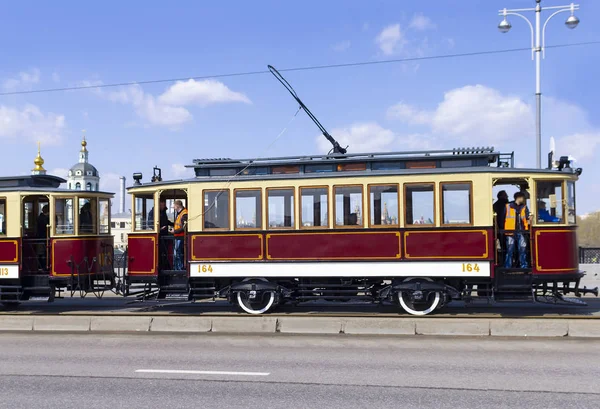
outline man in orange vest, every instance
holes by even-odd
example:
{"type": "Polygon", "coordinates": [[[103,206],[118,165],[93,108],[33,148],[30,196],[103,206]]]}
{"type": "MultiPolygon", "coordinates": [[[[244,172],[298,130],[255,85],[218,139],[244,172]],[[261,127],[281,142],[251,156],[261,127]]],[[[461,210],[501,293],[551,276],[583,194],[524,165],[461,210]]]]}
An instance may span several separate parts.
{"type": "Polygon", "coordinates": [[[525,234],[529,229],[531,221],[531,217],[525,201],[525,194],[522,192],[515,192],[513,201],[505,205],[504,215],[504,227],[506,238],[506,254],[504,268],[512,268],[512,264],[515,245],[517,245],[518,249],[520,268],[528,268],[526,249],[527,251],[527,240],[525,234]]]}
{"type": "Polygon", "coordinates": [[[184,240],[186,232],[186,226],[188,219],[188,212],[181,200],[176,200],[174,203],[176,214],[173,230],[174,240],[174,270],[184,270],[184,240]]]}

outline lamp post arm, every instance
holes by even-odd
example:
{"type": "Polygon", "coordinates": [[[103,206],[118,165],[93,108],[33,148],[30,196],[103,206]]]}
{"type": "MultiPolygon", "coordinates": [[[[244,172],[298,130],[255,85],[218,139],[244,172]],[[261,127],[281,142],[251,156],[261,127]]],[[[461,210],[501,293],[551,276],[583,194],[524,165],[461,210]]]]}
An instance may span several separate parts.
{"type": "Polygon", "coordinates": [[[542,46],[541,44],[542,50],[542,55],[544,59],[545,57],[545,33],[546,27],[549,21],[555,16],[560,13],[572,11],[570,7],[568,8],[562,9],[555,12],[548,17],[545,22],[543,26],[542,33],[542,46]]]}
{"type": "Polygon", "coordinates": [[[530,28],[531,34],[531,41],[532,57],[532,61],[534,58],[534,53],[535,49],[534,42],[534,29],[533,25],[530,20],[523,15],[521,14],[510,11],[506,11],[501,14],[505,16],[508,15],[514,15],[519,17],[525,20],[528,24],[530,28]]]}

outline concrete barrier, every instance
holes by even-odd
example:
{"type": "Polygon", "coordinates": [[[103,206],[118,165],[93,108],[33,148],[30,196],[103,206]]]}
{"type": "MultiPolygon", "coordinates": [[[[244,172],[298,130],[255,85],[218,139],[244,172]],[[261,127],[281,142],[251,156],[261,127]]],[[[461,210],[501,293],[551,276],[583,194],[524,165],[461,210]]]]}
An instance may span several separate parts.
{"type": "Polygon", "coordinates": [[[88,316],[34,316],[33,329],[35,331],[90,331],[90,326],[91,318],[88,316]]]}
{"type": "Polygon", "coordinates": [[[527,318],[425,318],[332,317],[293,316],[275,317],[200,317],[166,316],[121,316],[43,315],[14,315],[2,314],[0,318],[0,332],[44,332],[57,331],[105,333],[113,332],[180,333],[219,333],[246,334],[255,333],[318,334],[434,336],[521,337],[583,337],[600,339],[600,319],[572,318],[533,319],[527,318]]]}

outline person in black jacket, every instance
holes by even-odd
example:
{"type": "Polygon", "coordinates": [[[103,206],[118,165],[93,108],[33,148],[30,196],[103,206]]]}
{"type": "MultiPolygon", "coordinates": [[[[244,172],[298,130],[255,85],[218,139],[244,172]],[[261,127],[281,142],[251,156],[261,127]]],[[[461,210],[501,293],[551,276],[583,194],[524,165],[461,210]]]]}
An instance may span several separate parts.
{"type": "Polygon", "coordinates": [[[170,241],[168,237],[169,233],[169,227],[174,226],[174,223],[168,218],[166,200],[161,199],[159,203],[159,243],[160,247],[159,262],[159,268],[162,270],[170,270],[169,253],[169,245],[170,241]]]}

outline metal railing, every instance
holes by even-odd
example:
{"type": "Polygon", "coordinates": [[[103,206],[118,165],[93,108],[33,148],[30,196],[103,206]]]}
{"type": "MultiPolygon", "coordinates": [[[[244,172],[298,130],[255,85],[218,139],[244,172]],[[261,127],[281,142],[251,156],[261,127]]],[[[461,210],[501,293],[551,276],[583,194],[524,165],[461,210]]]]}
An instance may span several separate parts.
{"type": "Polygon", "coordinates": [[[579,247],[579,263],[584,264],[600,264],[600,248],[587,248],[579,247]]]}

